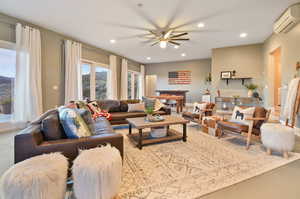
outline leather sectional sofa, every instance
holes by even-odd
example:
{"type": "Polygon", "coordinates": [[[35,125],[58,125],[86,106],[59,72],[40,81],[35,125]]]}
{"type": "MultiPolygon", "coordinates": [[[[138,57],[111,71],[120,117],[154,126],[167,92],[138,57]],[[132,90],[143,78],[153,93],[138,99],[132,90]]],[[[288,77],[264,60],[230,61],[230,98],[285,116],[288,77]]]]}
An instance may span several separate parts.
{"type": "MultiPolygon", "coordinates": [[[[128,112],[128,104],[140,103],[140,100],[100,100],[98,101],[97,102],[99,107],[108,111],[112,116],[112,118],[110,122],[112,125],[119,124],[127,124],[126,118],[144,117],[146,116],[145,112],[128,112]]],[[[170,115],[171,113],[171,109],[167,107],[164,107],[155,113],[162,115],[170,115]]]]}
{"type": "Polygon", "coordinates": [[[34,122],[32,123],[25,129],[15,136],[15,163],[22,161],[31,157],[45,153],[60,152],[68,158],[70,163],[76,158],[79,152],[79,149],[87,149],[96,147],[105,144],[109,143],[120,151],[122,158],[123,156],[123,138],[122,134],[114,133],[111,126],[108,121],[104,118],[99,118],[97,121],[98,128],[100,125],[101,133],[102,134],[93,136],[76,139],[69,139],[67,138],[63,128],[60,123],[58,113],[59,112],[55,109],[49,111],[44,114],[34,122]]]}

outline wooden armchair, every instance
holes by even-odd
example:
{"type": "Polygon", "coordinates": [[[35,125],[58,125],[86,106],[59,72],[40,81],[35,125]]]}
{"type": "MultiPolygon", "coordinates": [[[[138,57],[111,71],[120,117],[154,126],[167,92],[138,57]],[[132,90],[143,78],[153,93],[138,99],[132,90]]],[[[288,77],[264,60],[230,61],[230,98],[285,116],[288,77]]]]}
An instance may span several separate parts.
{"type": "Polygon", "coordinates": [[[247,142],[246,146],[247,150],[249,149],[251,141],[252,135],[254,135],[260,137],[260,128],[264,122],[265,122],[269,119],[270,111],[271,110],[267,110],[262,107],[255,107],[255,109],[253,117],[247,118],[245,119],[249,121],[249,125],[247,125],[235,122],[227,121],[226,120],[218,122],[218,126],[219,132],[218,136],[220,139],[222,135],[227,131],[241,134],[245,133],[247,136],[247,142]]]}
{"type": "Polygon", "coordinates": [[[215,104],[213,103],[208,103],[205,109],[196,114],[196,113],[189,112],[187,111],[182,113],[182,117],[190,121],[197,123],[201,125],[202,124],[202,120],[204,116],[212,116],[213,114],[213,110],[215,106],[215,104]]]}

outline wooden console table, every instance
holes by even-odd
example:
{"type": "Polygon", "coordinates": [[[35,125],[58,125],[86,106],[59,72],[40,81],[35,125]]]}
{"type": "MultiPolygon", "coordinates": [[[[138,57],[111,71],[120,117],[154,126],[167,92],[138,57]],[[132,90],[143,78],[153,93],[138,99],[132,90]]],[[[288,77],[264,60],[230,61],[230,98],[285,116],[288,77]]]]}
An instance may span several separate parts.
{"type": "Polygon", "coordinates": [[[190,91],[188,90],[157,90],[155,91],[159,93],[159,95],[170,95],[183,96],[183,104],[185,107],[186,101],[186,93],[190,91]]]}

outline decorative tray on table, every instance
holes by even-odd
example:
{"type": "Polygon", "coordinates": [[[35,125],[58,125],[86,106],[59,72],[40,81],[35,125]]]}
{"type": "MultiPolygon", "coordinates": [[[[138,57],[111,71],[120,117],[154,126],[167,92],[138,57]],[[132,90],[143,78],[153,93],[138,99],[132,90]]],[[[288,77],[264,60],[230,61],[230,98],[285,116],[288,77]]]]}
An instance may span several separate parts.
{"type": "Polygon", "coordinates": [[[154,115],[146,116],[145,120],[149,122],[159,122],[164,121],[164,120],[163,116],[162,116],[158,114],[154,115]]]}

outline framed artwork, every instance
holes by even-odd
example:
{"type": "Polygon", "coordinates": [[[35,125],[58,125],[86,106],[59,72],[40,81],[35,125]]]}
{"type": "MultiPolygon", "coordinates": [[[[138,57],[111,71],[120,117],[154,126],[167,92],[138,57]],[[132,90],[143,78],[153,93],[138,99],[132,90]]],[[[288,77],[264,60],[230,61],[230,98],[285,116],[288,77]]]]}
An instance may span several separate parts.
{"type": "Polygon", "coordinates": [[[227,79],[231,78],[232,73],[231,75],[232,72],[230,71],[222,71],[221,74],[221,79],[227,79]]]}
{"type": "Polygon", "coordinates": [[[173,71],[168,73],[168,79],[169,85],[177,85],[179,84],[184,85],[191,84],[192,79],[191,72],[192,71],[173,71]]]}

